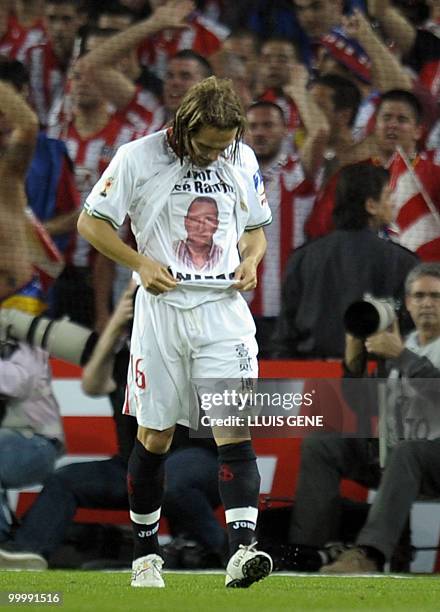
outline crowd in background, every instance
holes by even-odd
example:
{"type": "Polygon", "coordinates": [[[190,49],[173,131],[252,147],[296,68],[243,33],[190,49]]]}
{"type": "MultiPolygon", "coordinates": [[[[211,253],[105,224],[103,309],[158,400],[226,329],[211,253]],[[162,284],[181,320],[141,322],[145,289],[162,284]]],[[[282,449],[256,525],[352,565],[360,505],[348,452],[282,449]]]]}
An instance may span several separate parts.
{"type": "MultiPolygon", "coordinates": [[[[65,316],[101,331],[129,274],[94,252],[76,232],[76,219],[86,197],[120,145],[167,126],[189,86],[211,74],[231,78],[248,113],[247,142],[254,148],[265,182],[274,221],[267,231],[269,250],[259,270],[259,287],[248,299],[256,321],[262,357],[274,356],[272,341],[282,305],[282,281],[291,253],[309,241],[332,232],[335,189],[341,167],[361,161],[387,167],[393,189],[394,218],[381,231],[384,238],[399,242],[425,260],[440,259],[440,163],[437,149],[440,145],[438,110],[440,79],[439,5],[435,0],[355,1],[291,0],[230,2],[226,0],[110,0],[0,0],[0,79],[11,82],[37,113],[42,128],[26,185],[30,207],[53,239],[65,266],[50,293],[50,315],[65,316]],[[390,90],[396,94],[381,104],[381,96],[390,90]]],[[[341,356],[318,348],[297,350],[293,341],[289,356],[341,356]]],[[[124,230],[126,241],[133,241],[128,225],[124,230]]]]}

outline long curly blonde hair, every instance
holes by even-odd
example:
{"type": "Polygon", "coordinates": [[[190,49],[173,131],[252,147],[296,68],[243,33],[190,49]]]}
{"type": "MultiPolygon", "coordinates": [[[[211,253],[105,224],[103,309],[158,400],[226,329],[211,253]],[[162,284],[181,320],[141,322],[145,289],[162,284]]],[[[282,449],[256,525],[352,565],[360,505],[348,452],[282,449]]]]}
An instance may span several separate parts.
{"type": "Polygon", "coordinates": [[[233,88],[232,83],[229,79],[221,79],[211,76],[196,84],[189,89],[176,113],[172,126],[171,143],[181,162],[190,150],[189,142],[191,137],[203,127],[211,127],[221,130],[231,130],[236,128],[237,132],[232,150],[231,159],[235,162],[238,152],[238,144],[242,137],[246,127],[246,117],[240,100],[233,88]]]}

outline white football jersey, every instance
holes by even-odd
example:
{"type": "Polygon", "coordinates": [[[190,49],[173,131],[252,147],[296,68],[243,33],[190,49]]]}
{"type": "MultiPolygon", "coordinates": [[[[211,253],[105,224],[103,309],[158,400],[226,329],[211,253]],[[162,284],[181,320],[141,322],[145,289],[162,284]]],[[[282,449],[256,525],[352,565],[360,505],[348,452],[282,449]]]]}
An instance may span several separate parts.
{"type": "Polygon", "coordinates": [[[184,308],[223,297],[218,290],[231,287],[233,274],[240,262],[237,244],[244,230],[257,228],[270,223],[271,217],[258,164],[252,150],[244,144],[240,144],[238,160],[234,164],[222,157],[206,168],[198,168],[188,160],[182,165],[167,142],[166,130],[122,146],[86,200],[85,209],[89,214],[109,221],[117,229],[128,213],[131,220],[133,232],[140,252],[168,267],[180,282],[177,290],[160,295],[161,299],[184,308]]]}

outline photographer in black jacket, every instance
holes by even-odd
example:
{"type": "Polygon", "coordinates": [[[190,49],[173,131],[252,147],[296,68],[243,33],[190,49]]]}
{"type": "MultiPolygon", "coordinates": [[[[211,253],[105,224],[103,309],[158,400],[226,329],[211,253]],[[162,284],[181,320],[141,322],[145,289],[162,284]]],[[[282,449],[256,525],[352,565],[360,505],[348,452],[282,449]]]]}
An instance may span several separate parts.
{"type": "Polygon", "coordinates": [[[370,163],[359,163],[344,168],[341,172],[336,192],[336,201],[333,215],[336,229],[326,236],[308,243],[294,252],[289,261],[282,288],[282,305],[274,339],[273,358],[317,358],[342,357],[344,353],[344,337],[343,316],[348,306],[368,293],[378,297],[391,297],[402,301],[404,296],[404,281],[407,274],[419,261],[415,254],[383,237],[386,229],[393,220],[391,191],[388,185],[389,177],[386,170],[370,163]]]}

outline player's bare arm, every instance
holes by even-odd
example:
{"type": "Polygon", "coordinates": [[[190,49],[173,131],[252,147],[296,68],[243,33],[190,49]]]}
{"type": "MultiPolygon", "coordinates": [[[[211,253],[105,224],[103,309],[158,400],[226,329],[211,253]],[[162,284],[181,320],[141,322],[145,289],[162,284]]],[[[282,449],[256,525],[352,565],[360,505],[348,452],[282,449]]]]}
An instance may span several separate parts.
{"type": "Polygon", "coordinates": [[[175,289],[177,282],[164,265],[149,258],[137,252],[122,241],[117,234],[116,230],[111,226],[109,222],[95,218],[83,211],[80,216],[78,222],[78,232],[96,248],[100,252],[114,261],[124,266],[128,267],[139,274],[143,287],[155,295],[175,289]]]}
{"type": "Polygon", "coordinates": [[[240,264],[235,271],[235,278],[238,282],[234,286],[237,290],[244,291],[254,289],[257,285],[257,268],[265,253],[267,244],[263,228],[259,228],[251,231],[245,231],[239,242],[239,249],[242,260],[240,264]]]}

